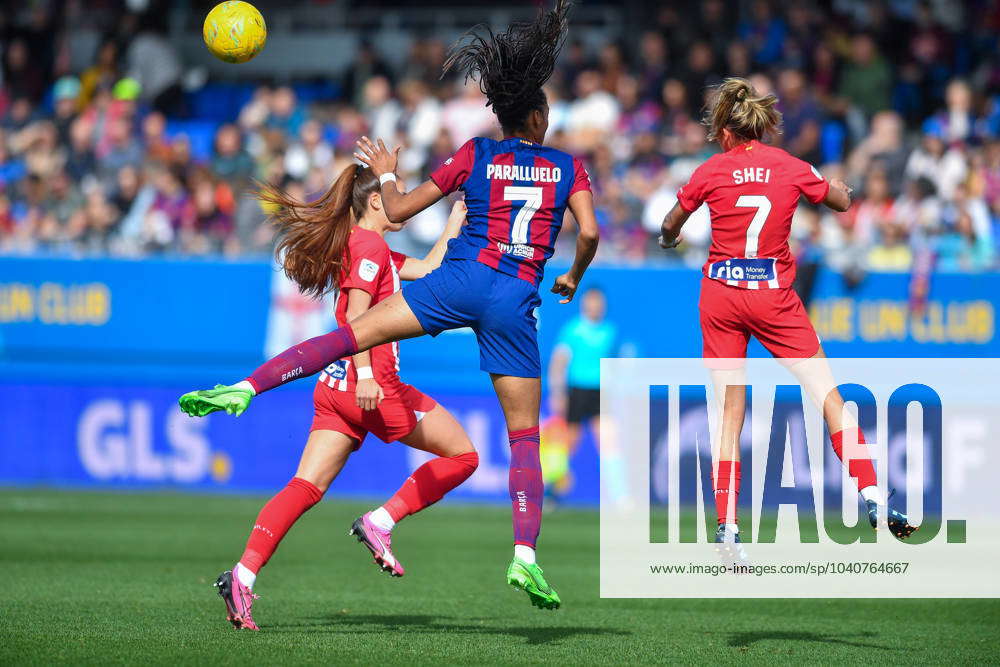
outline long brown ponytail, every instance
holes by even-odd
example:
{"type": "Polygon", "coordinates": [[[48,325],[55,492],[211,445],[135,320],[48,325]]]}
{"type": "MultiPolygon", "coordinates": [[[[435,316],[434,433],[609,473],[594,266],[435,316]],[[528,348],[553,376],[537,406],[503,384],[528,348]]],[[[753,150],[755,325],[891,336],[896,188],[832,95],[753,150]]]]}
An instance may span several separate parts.
{"type": "Polygon", "coordinates": [[[378,181],[369,168],[352,164],[345,168],[327,192],[317,200],[310,202],[299,202],[277,187],[269,185],[262,185],[257,196],[261,201],[271,205],[277,210],[271,215],[271,222],[277,227],[280,238],[274,256],[282,266],[286,275],[297,284],[302,293],[318,297],[339,287],[342,270],[350,265],[348,242],[352,227],[365,213],[370,195],[378,190],[378,181]]]}
{"type": "Polygon", "coordinates": [[[704,123],[709,127],[708,137],[709,141],[721,139],[722,129],[728,129],[735,135],[744,140],[763,139],[766,135],[778,132],[781,121],[781,114],[775,107],[778,100],[774,94],[759,96],[748,80],[736,77],[731,77],[724,80],[714,91],[711,103],[707,111],[704,123]]]}

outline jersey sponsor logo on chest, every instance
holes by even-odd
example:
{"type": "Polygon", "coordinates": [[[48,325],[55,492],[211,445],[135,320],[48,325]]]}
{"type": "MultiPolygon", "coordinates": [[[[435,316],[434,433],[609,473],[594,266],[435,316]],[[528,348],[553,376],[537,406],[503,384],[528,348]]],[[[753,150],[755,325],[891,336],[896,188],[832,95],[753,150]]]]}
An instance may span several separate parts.
{"type": "Polygon", "coordinates": [[[708,277],[715,279],[729,281],[770,281],[776,278],[775,258],[735,258],[716,262],[709,265],[708,277]]]}
{"type": "Polygon", "coordinates": [[[543,167],[519,165],[508,165],[486,164],[486,178],[491,179],[511,181],[524,181],[553,183],[561,181],[562,174],[560,167],[543,167]]]}
{"type": "Polygon", "coordinates": [[[335,380],[344,380],[347,376],[347,360],[339,360],[326,367],[325,371],[329,376],[335,380]]]}
{"type": "Polygon", "coordinates": [[[733,170],[732,175],[734,183],[738,185],[751,182],[762,183],[769,183],[771,175],[771,169],[760,167],[748,167],[741,169],[733,170]]]}

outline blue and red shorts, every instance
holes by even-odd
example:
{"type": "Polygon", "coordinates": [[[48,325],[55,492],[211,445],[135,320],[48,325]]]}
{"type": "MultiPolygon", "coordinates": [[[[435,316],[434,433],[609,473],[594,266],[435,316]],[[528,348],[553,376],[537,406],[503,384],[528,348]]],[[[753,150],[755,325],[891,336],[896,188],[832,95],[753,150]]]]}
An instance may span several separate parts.
{"type": "Polygon", "coordinates": [[[522,377],[541,377],[541,367],[534,311],[541,303],[536,286],[527,281],[501,272],[474,260],[446,259],[438,269],[404,287],[401,293],[426,332],[433,337],[446,330],[469,327],[475,332],[479,344],[481,370],[495,374],[522,377]]]}

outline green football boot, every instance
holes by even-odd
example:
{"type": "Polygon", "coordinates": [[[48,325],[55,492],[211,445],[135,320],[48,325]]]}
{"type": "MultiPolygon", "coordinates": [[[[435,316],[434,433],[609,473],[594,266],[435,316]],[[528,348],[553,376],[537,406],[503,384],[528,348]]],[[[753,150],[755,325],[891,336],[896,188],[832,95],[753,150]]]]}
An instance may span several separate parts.
{"type": "Polygon", "coordinates": [[[529,564],[520,558],[514,557],[508,566],[506,574],[508,584],[527,593],[533,605],[542,609],[558,609],[562,603],[555,590],[551,588],[544,578],[542,569],[536,564],[529,564]]]}
{"type": "Polygon", "coordinates": [[[182,411],[190,416],[201,417],[217,411],[222,411],[235,416],[241,415],[247,408],[254,395],[248,390],[219,384],[210,390],[200,390],[189,392],[180,397],[178,402],[182,411]]]}

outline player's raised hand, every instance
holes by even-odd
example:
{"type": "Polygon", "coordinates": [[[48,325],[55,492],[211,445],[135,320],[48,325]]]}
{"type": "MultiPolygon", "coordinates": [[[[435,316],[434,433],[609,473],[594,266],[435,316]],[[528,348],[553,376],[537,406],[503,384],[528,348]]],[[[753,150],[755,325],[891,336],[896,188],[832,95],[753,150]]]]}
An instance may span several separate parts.
{"type": "Polygon", "coordinates": [[[565,298],[560,300],[560,303],[566,304],[572,301],[578,286],[578,280],[568,272],[557,277],[554,282],[551,292],[564,296],[565,298]]]}
{"type": "Polygon", "coordinates": [[[357,149],[353,156],[370,168],[377,178],[387,173],[395,173],[397,166],[400,147],[396,147],[394,151],[390,152],[382,140],[378,140],[377,145],[366,136],[362,136],[356,143],[357,149]]]}

